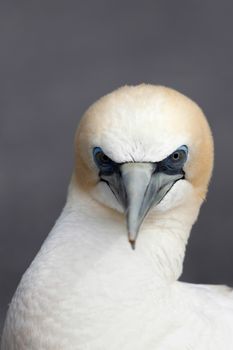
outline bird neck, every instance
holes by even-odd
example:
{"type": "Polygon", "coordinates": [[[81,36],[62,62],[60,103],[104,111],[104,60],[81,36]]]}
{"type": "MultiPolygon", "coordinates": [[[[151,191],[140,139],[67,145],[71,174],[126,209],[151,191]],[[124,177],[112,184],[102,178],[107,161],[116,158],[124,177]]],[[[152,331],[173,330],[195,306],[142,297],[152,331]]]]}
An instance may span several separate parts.
{"type": "Polygon", "coordinates": [[[72,221],[72,225],[77,226],[77,230],[75,230],[75,241],[72,237],[73,244],[78,239],[78,249],[82,250],[92,261],[95,266],[98,263],[99,268],[111,272],[108,278],[114,280],[120,279],[122,284],[124,275],[126,280],[133,279],[132,284],[139,282],[147,276],[150,281],[157,285],[162,285],[176,281],[181,276],[186,245],[192,225],[196,218],[198,213],[198,208],[178,208],[168,213],[153,213],[147,217],[140,230],[135,252],[132,250],[127,240],[127,232],[125,219],[123,215],[100,205],[87,194],[81,190],[76,186],[71,185],[66,206],[60,220],[67,220],[67,216],[70,217],[68,222],[72,221]]]}

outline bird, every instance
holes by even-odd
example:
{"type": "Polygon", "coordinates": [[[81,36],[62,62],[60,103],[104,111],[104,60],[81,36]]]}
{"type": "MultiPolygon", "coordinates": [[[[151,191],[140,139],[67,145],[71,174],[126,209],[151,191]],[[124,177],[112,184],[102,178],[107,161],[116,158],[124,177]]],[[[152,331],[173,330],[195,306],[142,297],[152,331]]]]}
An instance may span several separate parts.
{"type": "Polygon", "coordinates": [[[230,287],[219,285],[205,285],[180,282],[186,247],[192,226],[197,219],[201,205],[206,197],[214,163],[214,145],[211,130],[203,111],[194,101],[172,88],[150,84],[140,84],[133,86],[123,86],[94,102],[83,115],[75,136],[75,149],[74,168],[68,190],[67,200],[60,216],[31,264],[24,274],[9,306],[2,337],[1,350],[206,350],[233,349],[233,295],[230,287]]]}

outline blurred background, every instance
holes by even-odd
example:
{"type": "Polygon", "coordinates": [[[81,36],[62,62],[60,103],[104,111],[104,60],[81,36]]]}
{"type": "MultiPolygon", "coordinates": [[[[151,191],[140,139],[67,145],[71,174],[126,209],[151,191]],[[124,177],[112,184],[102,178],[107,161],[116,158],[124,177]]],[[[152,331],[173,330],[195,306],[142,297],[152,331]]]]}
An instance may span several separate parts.
{"type": "Polygon", "coordinates": [[[104,94],[122,85],[145,82],[170,86],[189,96],[201,105],[211,124],[215,140],[216,152],[215,169],[207,201],[203,206],[199,220],[192,232],[187,251],[182,279],[188,282],[233,284],[233,229],[233,184],[232,138],[233,130],[233,2],[212,0],[153,0],[149,1],[129,0],[119,1],[105,0],[92,1],[70,0],[26,0],[16,1],[7,0],[0,3],[0,207],[0,330],[9,303],[22,274],[31,262],[61,211],[65,201],[66,191],[73,165],[73,140],[75,129],[84,110],[94,101],[104,94]]]}

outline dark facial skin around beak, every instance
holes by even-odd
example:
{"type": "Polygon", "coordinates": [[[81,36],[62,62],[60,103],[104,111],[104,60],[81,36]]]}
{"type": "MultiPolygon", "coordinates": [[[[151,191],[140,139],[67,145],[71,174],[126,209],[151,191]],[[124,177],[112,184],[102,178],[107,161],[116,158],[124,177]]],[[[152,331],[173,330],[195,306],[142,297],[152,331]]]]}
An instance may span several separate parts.
{"type": "Polygon", "coordinates": [[[153,206],[157,205],[164,197],[171,188],[175,182],[184,177],[183,172],[172,174],[168,174],[159,170],[156,163],[144,163],[137,162],[133,163],[125,163],[120,165],[118,171],[108,175],[102,175],[101,179],[107,183],[117,199],[123,207],[126,215],[128,234],[128,239],[133,250],[135,248],[136,241],[140,227],[145,217],[151,208],[153,206]]]}

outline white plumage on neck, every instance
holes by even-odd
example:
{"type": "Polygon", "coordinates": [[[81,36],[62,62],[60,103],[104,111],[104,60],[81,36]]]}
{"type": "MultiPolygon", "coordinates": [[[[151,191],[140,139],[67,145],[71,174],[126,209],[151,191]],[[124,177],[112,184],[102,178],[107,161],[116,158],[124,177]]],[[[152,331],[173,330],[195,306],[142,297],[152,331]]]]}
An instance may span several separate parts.
{"type": "MultiPolygon", "coordinates": [[[[211,331],[207,319],[198,316],[204,307],[211,308],[207,286],[202,295],[198,295],[194,287],[175,281],[181,273],[185,247],[191,224],[176,216],[168,220],[161,214],[156,223],[147,218],[140,234],[140,242],[134,252],[127,243],[125,226],[120,215],[110,216],[106,208],[98,207],[94,201],[89,198],[85,198],[85,194],[71,185],[67,203],[61,215],[31,266],[24,276],[12,302],[12,308],[17,310],[19,318],[18,323],[12,323],[12,313],[7,320],[3,349],[29,349],[94,350],[118,350],[121,346],[124,350],[165,349],[178,349],[193,341],[198,342],[198,334],[202,334],[202,327],[206,328],[206,335],[211,331]],[[23,329],[17,337],[7,338],[7,332],[17,335],[19,328],[23,329]],[[191,331],[190,326],[194,321],[195,335],[191,331]],[[21,345],[12,347],[9,342],[21,345]]],[[[208,339],[200,343],[198,349],[208,349],[207,345],[208,339]]],[[[218,295],[210,293],[214,303],[218,302],[218,295]]]]}
{"type": "MultiPolygon", "coordinates": [[[[61,215],[31,266],[24,276],[13,302],[22,312],[21,322],[29,323],[25,326],[26,333],[21,335],[23,344],[28,342],[28,332],[32,334],[31,345],[38,342],[49,344],[49,340],[43,337],[44,328],[49,327],[49,338],[51,338],[51,349],[57,348],[58,344],[56,338],[57,333],[62,334],[62,339],[69,339],[70,345],[60,349],[73,349],[73,344],[81,344],[76,349],[96,349],[99,341],[101,349],[117,349],[114,344],[120,345],[124,337],[129,337],[129,343],[125,350],[137,345],[137,333],[150,319],[150,327],[154,327],[153,323],[157,318],[161,319],[160,310],[170,299],[170,292],[168,288],[179,276],[181,272],[185,246],[190,227],[175,218],[166,223],[163,213],[156,223],[146,220],[143,226],[137,250],[133,251],[127,242],[125,224],[122,214],[109,215],[108,209],[99,206],[84,193],[71,184],[67,203],[61,215]],[[23,314],[27,314],[27,319],[23,320],[23,314]],[[37,327],[38,319],[41,326],[37,327]],[[34,305],[34,298],[38,300],[34,305]],[[89,342],[94,344],[88,347],[89,342]],[[36,327],[37,333],[33,334],[36,327]]],[[[157,337],[160,332],[160,328],[154,331],[153,338],[157,337]]],[[[152,341],[149,336],[145,340],[152,341]]]]}

